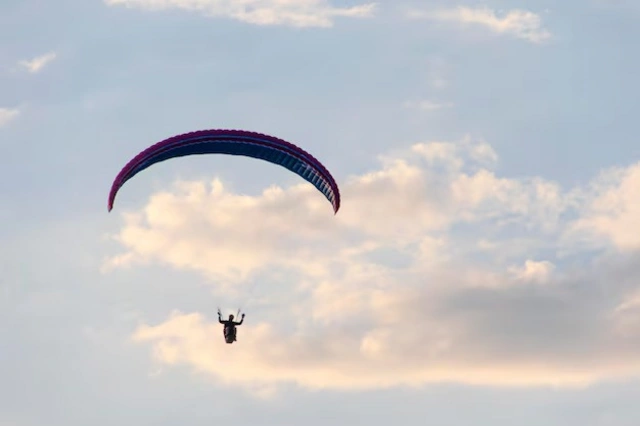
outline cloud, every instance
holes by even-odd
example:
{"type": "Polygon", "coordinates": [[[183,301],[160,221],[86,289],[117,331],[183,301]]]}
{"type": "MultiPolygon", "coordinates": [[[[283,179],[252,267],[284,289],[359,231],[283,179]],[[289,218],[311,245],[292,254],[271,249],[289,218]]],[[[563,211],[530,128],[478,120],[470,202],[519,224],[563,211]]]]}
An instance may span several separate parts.
{"type": "Polygon", "coordinates": [[[54,52],[49,52],[49,53],[39,56],[29,60],[24,60],[19,62],[19,65],[24,68],[30,73],[37,73],[43,69],[47,65],[57,58],[57,54],[54,52]]]}
{"type": "Polygon", "coordinates": [[[8,124],[19,116],[20,112],[18,109],[13,108],[0,108],[0,127],[4,126],[8,124]]]}
{"type": "Polygon", "coordinates": [[[104,0],[107,5],[117,5],[152,10],[158,10],[176,8],[203,13],[213,17],[227,17],[251,24],[262,25],[287,25],[297,27],[332,27],[333,19],[337,17],[363,18],[372,16],[376,7],[376,3],[370,3],[349,7],[335,7],[330,5],[327,0],[246,0],[241,2],[230,0],[104,0]]]}
{"type": "Polygon", "coordinates": [[[547,40],[551,37],[551,33],[542,27],[542,20],[539,14],[524,10],[512,10],[500,17],[497,12],[485,7],[472,8],[460,6],[455,8],[429,11],[419,11],[415,10],[408,13],[408,17],[416,19],[427,19],[464,25],[476,25],[481,26],[495,33],[511,35],[535,43],[543,42],[547,40]]]}
{"type": "MultiPolygon", "coordinates": [[[[456,142],[441,141],[418,143],[405,150],[379,157],[379,167],[342,181],[343,208],[335,217],[325,199],[307,183],[288,188],[271,187],[256,195],[239,195],[228,191],[221,182],[179,182],[173,191],[154,194],[142,211],[124,214],[125,225],[115,238],[126,248],[122,255],[110,260],[112,267],[133,266],[142,262],[202,273],[227,300],[260,301],[260,315],[250,311],[230,358],[218,323],[200,313],[175,311],[158,324],[142,324],[132,336],[136,342],[149,344],[158,365],[186,365],[221,382],[268,394],[280,384],[294,383],[305,388],[366,389],[447,381],[506,386],[585,386],[595,381],[640,375],[640,295],[638,257],[627,240],[616,238],[619,230],[609,224],[634,213],[633,189],[640,178],[640,165],[605,173],[586,186],[564,190],[558,184],[539,178],[509,178],[496,175],[497,154],[488,143],[466,137],[456,142]],[[569,245],[575,256],[567,258],[560,255],[569,245]],[[584,237],[594,243],[583,249],[584,237]],[[595,254],[590,251],[595,246],[605,250],[595,254]]],[[[640,234],[639,224],[622,219],[628,234],[640,234]]]]}
{"type": "Polygon", "coordinates": [[[581,242],[596,247],[600,247],[612,244],[619,249],[625,251],[632,251],[640,249],[640,224],[637,219],[640,215],[640,201],[637,196],[637,189],[640,184],[640,164],[636,164],[626,168],[616,168],[605,171],[592,182],[589,193],[584,196],[585,210],[581,218],[572,224],[569,235],[581,238],[581,242]]]}

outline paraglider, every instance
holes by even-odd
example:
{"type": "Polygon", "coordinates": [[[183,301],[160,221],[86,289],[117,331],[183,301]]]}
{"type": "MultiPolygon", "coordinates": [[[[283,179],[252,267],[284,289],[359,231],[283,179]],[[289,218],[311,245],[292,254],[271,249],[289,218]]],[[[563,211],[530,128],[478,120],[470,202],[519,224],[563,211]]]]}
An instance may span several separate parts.
{"type": "Polygon", "coordinates": [[[178,135],[157,143],[142,151],[130,161],[118,174],[112,184],[108,200],[108,211],[112,210],[117,193],[124,183],[140,172],[154,164],[170,159],[185,156],[203,154],[223,154],[243,156],[264,160],[283,167],[295,173],[312,184],[319,190],[332,205],[335,215],[340,207],[340,193],[336,182],[328,170],[313,156],[299,147],[278,138],[254,132],[238,130],[213,129],[215,130],[204,130],[178,135]]]}
{"type": "MultiPolygon", "coordinates": [[[[174,158],[202,154],[224,154],[256,158],[281,166],[293,172],[313,185],[332,204],[334,215],[339,211],[341,200],[338,185],[326,167],[309,153],[295,145],[272,136],[254,132],[239,130],[211,129],[198,131],[177,135],[156,143],[139,153],[122,168],[113,181],[108,198],[108,212],[112,210],[118,192],[126,182],[142,171],[157,163],[174,158]]],[[[227,320],[223,320],[218,309],[218,320],[224,327],[224,335],[227,345],[237,341],[237,327],[243,323],[246,314],[242,314],[240,322],[235,322],[232,314],[227,320]]]]}

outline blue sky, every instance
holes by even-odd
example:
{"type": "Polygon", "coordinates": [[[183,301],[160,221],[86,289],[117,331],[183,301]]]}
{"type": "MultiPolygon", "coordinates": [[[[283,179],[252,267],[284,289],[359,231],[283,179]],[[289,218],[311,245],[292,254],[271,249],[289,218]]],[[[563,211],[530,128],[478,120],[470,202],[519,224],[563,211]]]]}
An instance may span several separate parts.
{"type": "Polygon", "coordinates": [[[634,40],[640,37],[640,6],[630,1],[394,1],[160,0],[60,1],[4,0],[0,8],[0,139],[3,148],[0,265],[0,426],[79,425],[203,425],[218,422],[277,425],[371,424],[440,425],[637,425],[640,418],[637,402],[640,348],[639,221],[640,150],[635,139],[640,87],[634,72],[639,66],[634,40]],[[178,159],[154,166],[124,185],[111,213],[106,213],[110,182],[129,159],[150,144],[176,134],[206,128],[238,128],[272,134],[300,145],[325,163],[341,186],[343,205],[335,217],[323,196],[287,170],[249,159],[214,156],[178,159]],[[248,314],[236,345],[225,346],[215,316],[219,305],[229,314],[242,305],[248,314]]]}

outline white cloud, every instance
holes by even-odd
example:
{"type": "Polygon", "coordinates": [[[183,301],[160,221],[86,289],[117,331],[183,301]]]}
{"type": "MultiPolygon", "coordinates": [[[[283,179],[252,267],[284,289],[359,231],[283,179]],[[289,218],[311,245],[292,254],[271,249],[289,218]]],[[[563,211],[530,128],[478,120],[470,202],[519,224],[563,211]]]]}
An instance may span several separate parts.
{"type": "Polygon", "coordinates": [[[525,264],[521,267],[512,267],[510,270],[516,279],[527,282],[532,282],[545,283],[549,281],[552,273],[555,268],[554,264],[548,261],[542,261],[526,260],[525,264]]]}
{"type": "Polygon", "coordinates": [[[9,123],[14,120],[19,116],[20,112],[18,109],[12,108],[0,108],[0,127],[7,125],[9,123]]]}
{"type": "MultiPolygon", "coordinates": [[[[140,325],[132,338],[151,345],[158,365],[188,365],[223,382],[269,396],[278,384],[292,383],[311,388],[359,389],[449,381],[479,384],[525,386],[543,385],[582,386],[599,380],[640,374],[640,312],[637,257],[592,261],[587,252],[580,252],[579,233],[600,214],[632,212],[632,194],[638,166],[605,174],[588,187],[564,191],[556,184],[539,178],[523,179],[499,177],[491,170],[499,158],[488,143],[465,138],[457,142],[418,143],[405,151],[380,157],[380,168],[342,182],[343,208],[335,217],[325,199],[306,183],[286,189],[271,187],[255,197],[228,192],[220,181],[179,183],[174,191],[154,195],[142,211],[124,216],[126,224],[117,237],[126,249],[117,263],[135,266],[136,262],[161,263],[180,269],[193,270],[210,277],[227,299],[249,297],[248,284],[258,287],[262,302],[259,316],[250,311],[231,357],[220,363],[220,353],[229,349],[222,340],[220,325],[199,313],[174,312],[162,323],[140,325]],[[557,252],[570,241],[581,256],[577,268],[562,261],[557,252]]],[[[599,229],[600,245],[618,242],[614,228],[602,225],[599,229]]],[[[636,223],[626,222],[627,230],[634,234],[636,223]]]]}
{"type": "Polygon", "coordinates": [[[19,65],[24,68],[31,73],[36,73],[40,71],[47,65],[57,58],[57,54],[54,52],[50,52],[43,55],[34,58],[29,60],[24,60],[19,62],[19,65]]]}
{"type": "Polygon", "coordinates": [[[600,245],[612,243],[620,250],[636,250],[640,248],[640,200],[636,193],[640,183],[640,163],[626,168],[617,168],[605,172],[594,181],[590,189],[589,195],[585,197],[585,211],[581,218],[572,225],[571,235],[580,235],[584,241],[589,241],[591,245],[600,245]]]}
{"type": "Polygon", "coordinates": [[[212,17],[227,17],[252,24],[263,25],[287,25],[297,27],[329,27],[333,25],[333,19],[337,17],[363,18],[372,16],[376,6],[375,2],[349,7],[334,7],[326,0],[244,0],[239,2],[231,0],[104,0],[107,5],[118,5],[153,10],[158,10],[174,8],[200,12],[212,17]]]}
{"type": "Polygon", "coordinates": [[[507,34],[536,43],[539,43],[547,40],[551,37],[551,33],[542,27],[542,21],[541,16],[531,11],[521,10],[511,10],[501,16],[495,11],[485,7],[473,8],[460,6],[455,8],[429,11],[412,11],[408,13],[409,18],[428,19],[444,22],[456,23],[462,25],[477,25],[488,29],[493,32],[500,34],[507,34]]]}

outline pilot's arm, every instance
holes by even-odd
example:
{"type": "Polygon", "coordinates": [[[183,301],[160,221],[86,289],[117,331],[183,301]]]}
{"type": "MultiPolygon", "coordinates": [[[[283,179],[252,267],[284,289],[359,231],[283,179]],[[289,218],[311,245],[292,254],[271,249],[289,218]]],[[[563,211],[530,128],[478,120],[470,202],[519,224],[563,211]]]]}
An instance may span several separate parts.
{"type": "Polygon", "coordinates": [[[240,325],[242,324],[244,320],[245,314],[243,313],[241,317],[241,321],[236,323],[234,324],[236,325],[240,325]]]}

